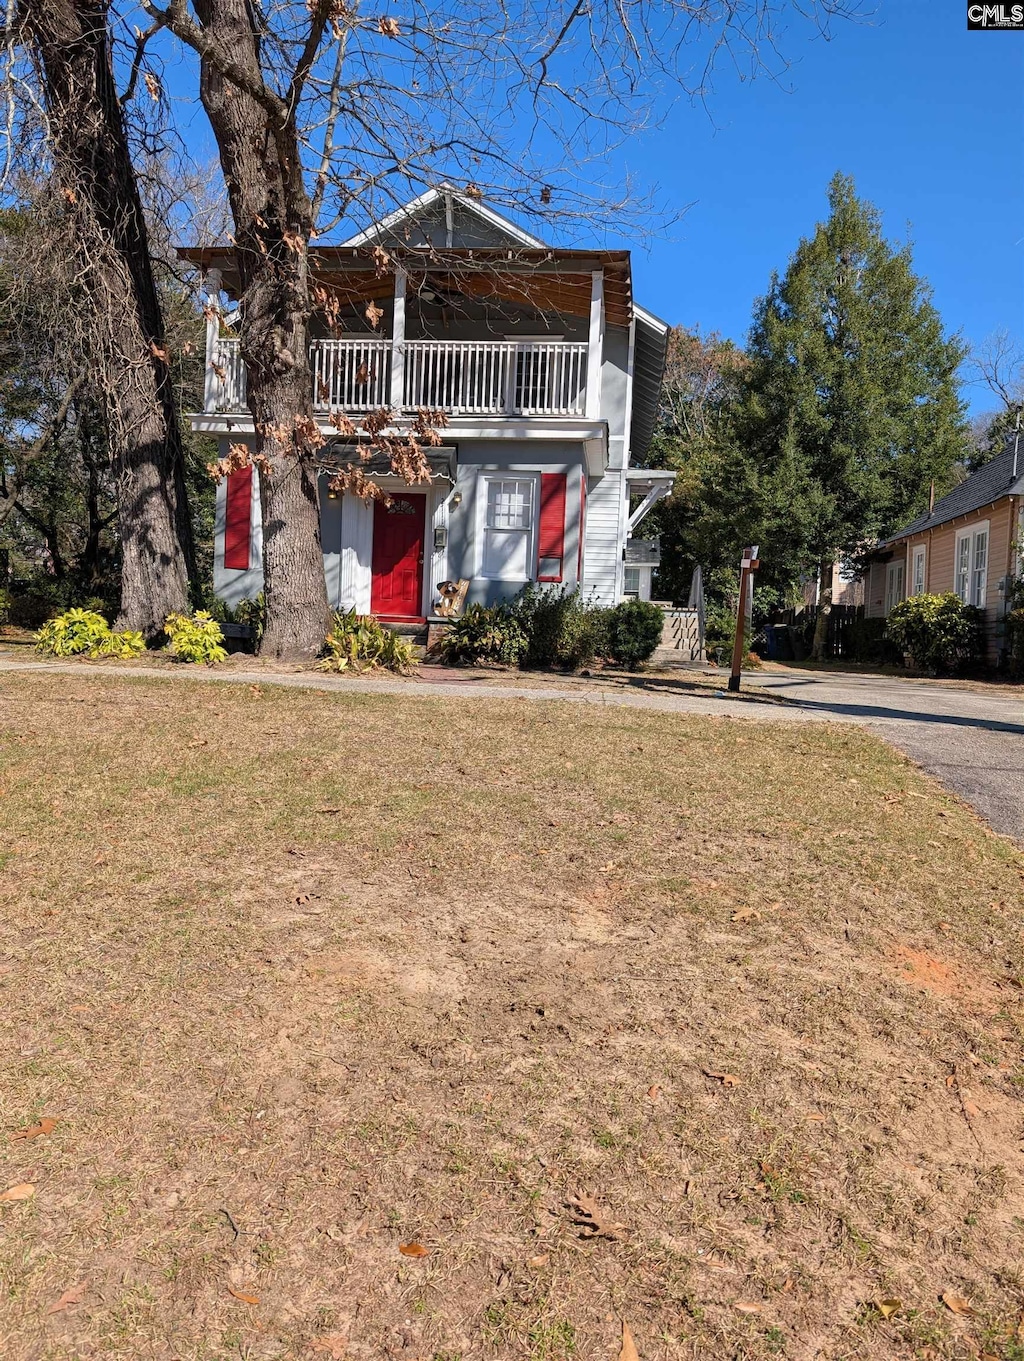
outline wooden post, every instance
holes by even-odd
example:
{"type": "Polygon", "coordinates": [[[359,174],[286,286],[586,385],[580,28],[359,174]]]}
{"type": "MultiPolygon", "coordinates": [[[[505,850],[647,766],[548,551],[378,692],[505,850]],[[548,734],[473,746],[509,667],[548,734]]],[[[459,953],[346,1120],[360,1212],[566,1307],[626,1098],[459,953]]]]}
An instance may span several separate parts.
{"type": "Polygon", "coordinates": [[[220,312],[219,295],[221,284],[221,270],[211,268],[207,273],[205,281],[205,290],[207,295],[206,314],[206,361],[204,391],[204,412],[213,413],[218,410],[225,385],[218,376],[214,367],[218,362],[218,356],[220,333],[220,312]]]}
{"type": "Polygon", "coordinates": [[[394,291],[390,387],[390,405],[395,414],[400,414],[404,403],[405,333],[406,271],[400,267],[395,270],[395,287],[394,291]]]}
{"type": "Polygon", "coordinates": [[[601,406],[601,375],[603,351],[604,313],[604,280],[603,271],[593,271],[592,278],[588,348],[585,412],[587,419],[596,420],[600,418],[601,406]]]}
{"type": "Polygon", "coordinates": [[[742,659],[743,661],[746,622],[752,575],[758,568],[758,546],[744,550],[741,566],[736,623],[731,672],[728,687],[729,691],[737,693],[740,689],[742,659]]]}

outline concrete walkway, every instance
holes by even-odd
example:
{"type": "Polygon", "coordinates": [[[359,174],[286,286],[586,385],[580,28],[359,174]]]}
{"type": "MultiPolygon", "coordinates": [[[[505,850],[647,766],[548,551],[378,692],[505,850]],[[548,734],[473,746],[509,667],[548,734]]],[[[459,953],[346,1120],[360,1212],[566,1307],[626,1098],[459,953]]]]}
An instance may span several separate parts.
{"type": "Polygon", "coordinates": [[[550,700],[788,723],[835,721],[863,725],[893,743],[975,807],[995,829],[1024,841],[1024,699],[1005,692],[964,689],[935,683],[837,672],[816,673],[778,668],[766,673],[744,673],[742,693],[737,696],[695,686],[696,677],[682,669],[675,673],[636,677],[575,677],[557,681],[494,683],[492,674],[461,674],[440,668],[426,668],[414,678],[335,676],[306,671],[295,673],[226,667],[221,670],[181,669],[26,660],[0,653],[0,674],[14,672],[132,676],[153,680],[272,685],[345,693],[393,694],[408,698],[429,698],[550,700]]]}

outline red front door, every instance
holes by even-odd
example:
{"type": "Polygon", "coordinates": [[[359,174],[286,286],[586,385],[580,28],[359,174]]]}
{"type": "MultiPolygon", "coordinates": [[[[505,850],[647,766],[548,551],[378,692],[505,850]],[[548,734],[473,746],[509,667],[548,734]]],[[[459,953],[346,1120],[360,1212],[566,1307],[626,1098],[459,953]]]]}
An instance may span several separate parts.
{"type": "Polygon", "coordinates": [[[374,614],[390,618],[407,619],[421,617],[425,528],[425,495],[412,493],[391,493],[393,503],[389,506],[375,500],[374,511],[371,576],[371,610],[374,614]]]}

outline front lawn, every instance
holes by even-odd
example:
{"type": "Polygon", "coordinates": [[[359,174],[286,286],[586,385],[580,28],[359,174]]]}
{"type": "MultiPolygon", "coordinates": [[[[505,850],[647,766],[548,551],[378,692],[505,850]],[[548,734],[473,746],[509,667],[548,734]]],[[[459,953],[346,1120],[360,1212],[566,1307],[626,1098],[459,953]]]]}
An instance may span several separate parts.
{"type": "Polygon", "coordinates": [[[345,1358],[349,1361],[582,1361],[619,1357],[624,1319],[642,1358],[1024,1358],[1021,1005],[1023,856],[871,735],[844,726],[776,725],[569,704],[309,692],[273,687],[38,673],[0,677],[2,1125],[5,1129],[0,1188],[30,1187],[0,1204],[0,1354],[12,1361],[195,1361],[345,1358]]]}

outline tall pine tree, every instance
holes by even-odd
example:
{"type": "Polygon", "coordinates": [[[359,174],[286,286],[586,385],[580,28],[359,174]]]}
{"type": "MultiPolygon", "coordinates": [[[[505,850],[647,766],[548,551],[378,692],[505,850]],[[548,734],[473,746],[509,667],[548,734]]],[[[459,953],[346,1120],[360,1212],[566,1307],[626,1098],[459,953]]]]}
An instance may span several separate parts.
{"type": "Polygon", "coordinates": [[[895,247],[884,239],[878,210],[856,195],[853,179],[837,173],[829,188],[829,217],[797,249],[783,278],[774,275],[768,294],[758,303],[749,340],[745,437],[758,469],[759,496],[766,508],[785,503],[790,556],[820,567],[823,592],[816,651],[820,651],[831,601],[829,585],[836,556],[855,563],[870,541],[892,532],[926,507],[932,481],[941,493],[954,483],[967,446],[965,412],[955,375],[967,352],[957,337],[946,337],[927,282],[914,272],[910,245],[895,247]]]}

